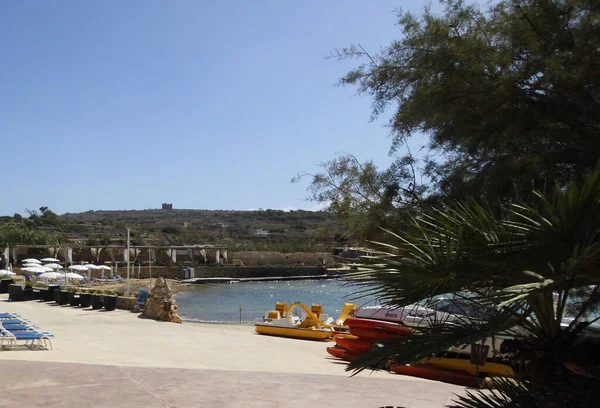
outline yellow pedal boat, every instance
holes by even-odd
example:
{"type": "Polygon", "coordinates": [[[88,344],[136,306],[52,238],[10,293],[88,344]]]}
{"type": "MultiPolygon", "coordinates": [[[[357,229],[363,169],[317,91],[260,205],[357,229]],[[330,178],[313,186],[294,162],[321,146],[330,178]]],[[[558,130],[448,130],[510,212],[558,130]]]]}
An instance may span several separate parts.
{"type": "MultiPolygon", "coordinates": [[[[321,305],[315,305],[310,309],[302,303],[298,302],[292,303],[288,309],[286,303],[277,302],[276,306],[276,310],[269,311],[263,321],[255,323],[255,329],[258,334],[304,339],[319,340],[330,340],[337,333],[335,325],[329,324],[322,321],[322,309],[321,305]],[[305,312],[306,316],[302,321],[291,313],[296,308],[300,308],[305,312]]],[[[342,315],[344,315],[346,309],[352,309],[345,305],[342,315]]]]}

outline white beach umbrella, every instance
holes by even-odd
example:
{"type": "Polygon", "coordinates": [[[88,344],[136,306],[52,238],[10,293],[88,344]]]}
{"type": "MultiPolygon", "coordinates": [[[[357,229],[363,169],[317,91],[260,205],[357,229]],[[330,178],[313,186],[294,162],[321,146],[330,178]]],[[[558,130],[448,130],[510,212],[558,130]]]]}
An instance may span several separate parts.
{"type": "Polygon", "coordinates": [[[24,260],[21,262],[26,263],[32,263],[41,264],[42,262],[40,260],[32,258],[29,258],[24,260]]]}
{"type": "Polygon", "coordinates": [[[102,275],[103,278],[104,276],[104,271],[112,271],[112,268],[110,266],[104,265],[99,265],[98,268],[99,269],[103,270],[102,275]]]}
{"type": "Polygon", "coordinates": [[[46,272],[51,271],[53,270],[49,268],[42,268],[41,266],[39,267],[27,267],[21,268],[21,271],[23,271],[31,273],[42,273],[46,272]]]}
{"type": "Polygon", "coordinates": [[[87,266],[81,265],[72,265],[68,267],[68,268],[72,270],[83,271],[87,271],[89,268],[87,266]]]}
{"type": "Polygon", "coordinates": [[[0,270],[0,276],[12,276],[17,274],[11,271],[5,270],[0,270]]]}
{"type": "MultiPolygon", "coordinates": [[[[94,264],[85,264],[84,266],[88,268],[88,272],[90,271],[93,270],[98,270],[102,269],[101,267],[94,264]]],[[[88,273],[87,275],[88,277],[92,276],[88,273]]]]}
{"type": "Polygon", "coordinates": [[[46,279],[57,279],[62,277],[63,275],[59,273],[55,272],[45,272],[38,276],[39,278],[46,279]]]}
{"type": "Polygon", "coordinates": [[[42,266],[41,264],[33,263],[29,262],[22,264],[22,267],[38,267],[42,266]]]}
{"type": "Polygon", "coordinates": [[[60,264],[54,263],[48,263],[50,264],[45,264],[44,267],[50,268],[54,270],[58,269],[62,269],[63,268],[60,264]]]}
{"type": "Polygon", "coordinates": [[[57,263],[61,261],[60,260],[55,258],[44,258],[40,260],[43,262],[57,263]]]}
{"type": "Polygon", "coordinates": [[[65,274],[66,278],[80,280],[84,278],[82,275],[72,272],[70,272],[65,274]]]}

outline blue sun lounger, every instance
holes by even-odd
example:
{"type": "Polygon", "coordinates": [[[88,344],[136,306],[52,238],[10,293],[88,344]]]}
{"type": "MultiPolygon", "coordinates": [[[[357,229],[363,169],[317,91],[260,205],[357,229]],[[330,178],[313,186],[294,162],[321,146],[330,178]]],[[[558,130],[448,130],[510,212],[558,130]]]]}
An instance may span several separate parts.
{"type": "Polygon", "coordinates": [[[15,313],[0,313],[0,319],[13,318],[17,318],[19,315],[15,313]]]}
{"type": "Polygon", "coordinates": [[[39,328],[36,326],[26,322],[14,323],[6,323],[0,322],[0,329],[4,328],[5,329],[9,331],[15,331],[32,330],[36,330],[39,328]]]}
{"type": "Polygon", "coordinates": [[[5,344],[11,348],[17,347],[18,345],[17,341],[21,340],[25,341],[25,346],[34,349],[38,349],[42,346],[47,349],[52,349],[52,344],[49,337],[54,337],[53,334],[34,331],[17,332],[11,332],[4,329],[0,329],[0,350],[5,344]]]}
{"type": "Polygon", "coordinates": [[[11,332],[18,331],[25,331],[34,330],[34,328],[28,325],[2,325],[1,327],[11,332]]]}
{"type": "Polygon", "coordinates": [[[28,323],[24,321],[19,319],[8,319],[4,320],[0,320],[0,325],[11,324],[26,324],[28,323]]]}

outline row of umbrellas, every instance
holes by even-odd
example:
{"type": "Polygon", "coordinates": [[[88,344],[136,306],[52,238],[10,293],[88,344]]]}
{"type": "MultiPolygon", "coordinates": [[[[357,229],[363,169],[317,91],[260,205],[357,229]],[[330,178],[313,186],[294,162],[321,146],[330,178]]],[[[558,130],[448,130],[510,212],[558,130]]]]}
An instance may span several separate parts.
{"type": "MultiPolygon", "coordinates": [[[[23,260],[23,267],[20,269],[27,272],[41,274],[37,277],[48,279],[57,279],[62,277],[72,279],[83,279],[82,275],[73,272],[61,273],[55,271],[59,269],[63,269],[63,267],[59,264],[60,260],[53,258],[45,258],[40,260],[33,258],[30,258],[23,260]],[[50,262],[43,265],[42,262],[50,262]]],[[[68,269],[77,271],[100,270],[98,269],[111,270],[111,267],[104,265],[85,264],[87,265],[72,265],[68,267],[68,269]]]]}
{"type": "Polygon", "coordinates": [[[47,279],[54,279],[65,278],[74,279],[78,280],[83,279],[83,276],[79,274],[71,272],[66,273],[66,274],[55,272],[46,272],[39,275],[38,278],[47,279]]]}
{"type": "Polygon", "coordinates": [[[51,262],[56,263],[60,262],[60,260],[55,258],[44,258],[40,260],[33,258],[28,258],[22,261],[24,264],[27,263],[41,264],[43,262],[51,262]]]}

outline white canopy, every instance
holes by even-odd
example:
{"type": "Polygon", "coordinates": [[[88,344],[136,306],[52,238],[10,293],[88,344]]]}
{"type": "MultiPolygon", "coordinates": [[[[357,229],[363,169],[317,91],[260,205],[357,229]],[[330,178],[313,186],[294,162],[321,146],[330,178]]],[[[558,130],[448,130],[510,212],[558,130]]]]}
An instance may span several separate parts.
{"type": "Polygon", "coordinates": [[[22,264],[22,267],[41,267],[42,265],[40,264],[29,262],[22,264]]]}
{"type": "Polygon", "coordinates": [[[41,264],[42,262],[40,260],[32,258],[28,258],[24,260],[21,262],[26,263],[32,263],[41,264]]]}
{"type": "Polygon", "coordinates": [[[81,265],[72,265],[68,267],[69,269],[81,271],[87,271],[89,268],[87,266],[81,265]]]}
{"type": "Polygon", "coordinates": [[[76,273],[70,272],[65,274],[66,278],[72,279],[76,279],[79,280],[85,278],[81,275],[76,273]]]}
{"type": "Polygon", "coordinates": [[[82,265],[84,266],[88,269],[93,270],[103,269],[101,267],[93,264],[84,264],[86,265],[82,265]]]}
{"type": "Polygon", "coordinates": [[[17,274],[11,271],[5,270],[1,269],[3,270],[0,270],[0,276],[12,276],[17,274]]]}
{"type": "Polygon", "coordinates": [[[39,278],[48,279],[58,279],[62,277],[64,275],[56,272],[45,272],[38,276],[39,278]]]}
{"type": "Polygon", "coordinates": [[[36,267],[25,267],[20,269],[23,271],[33,273],[42,273],[52,271],[52,269],[48,268],[40,267],[42,266],[38,266],[36,267]]]}
{"type": "Polygon", "coordinates": [[[44,258],[40,260],[43,262],[47,262],[56,263],[60,262],[60,260],[55,258],[44,258]]]}
{"type": "Polygon", "coordinates": [[[50,264],[45,264],[44,267],[50,268],[55,270],[57,269],[61,269],[63,268],[60,264],[54,263],[48,263],[50,264]]]}

